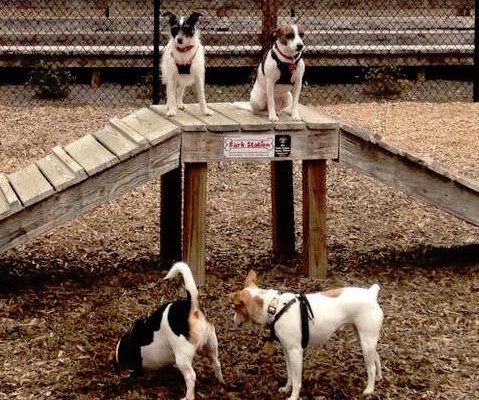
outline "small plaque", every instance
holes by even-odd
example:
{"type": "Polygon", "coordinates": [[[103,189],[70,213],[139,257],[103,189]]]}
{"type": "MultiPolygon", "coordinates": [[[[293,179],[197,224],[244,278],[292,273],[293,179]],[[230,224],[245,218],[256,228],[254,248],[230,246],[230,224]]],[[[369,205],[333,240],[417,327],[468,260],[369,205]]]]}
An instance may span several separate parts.
{"type": "Polygon", "coordinates": [[[289,135],[276,135],[275,138],[275,157],[289,157],[291,153],[291,136],[289,135]]]}
{"type": "Polygon", "coordinates": [[[275,135],[270,134],[266,135],[250,134],[251,135],[244,134],[242,135],[236,135],[226,136],[224,139],[224,156],[227,158],[270,158],[274,157],[275,151],[274,152],[275,142],[275,135]]]}

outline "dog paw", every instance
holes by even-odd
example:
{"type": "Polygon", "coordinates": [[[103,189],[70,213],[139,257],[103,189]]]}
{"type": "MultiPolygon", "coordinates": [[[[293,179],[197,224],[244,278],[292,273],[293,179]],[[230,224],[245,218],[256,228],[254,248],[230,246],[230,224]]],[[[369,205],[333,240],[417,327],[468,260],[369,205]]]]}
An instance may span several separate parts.
{"type": "Polygon", "coordinates": [[[178,109],[183,110],[186,108],[184,104],[179,104],[178,107],[178,109]]]}
{"type": "Polygon", "coordinates": [[[276,115],[271,115],[270,114],[269,119],[271,122],[275,122],[279,121],[279,117],[276,115]]]}
{"type": "Polygon", "coordinates": [[[286,385],[286,386],[279,388],[278,392],[281,393],[289,393],[290,389],[291,391],[291,386],[286,385]]]}
{"type": "Polygon", "coordinates": [[[370,388],[367,388],[363,391],[363,395],[368,395],[373,393],[374,389],[370,388]]]}
{"type": "Polygon", "coordinates": [[[299,114],[300,113],[293,113],[291,116],[293,120],[297,121],[301,121],[302,120],[299,114]]]}
{"type": "Polygon", "coordinates": [[[211,109],[207,108],[204,110],[202,110],[203,115],[210,116],[214,115],[214,113],[211,109]]]}
{"type": "Polygon", "coordinates": [[[170,117],[171,116],[175,116],[177,115],[177,111],[175,110],[168,110],[166,114],[166,116],[170,117]]]}

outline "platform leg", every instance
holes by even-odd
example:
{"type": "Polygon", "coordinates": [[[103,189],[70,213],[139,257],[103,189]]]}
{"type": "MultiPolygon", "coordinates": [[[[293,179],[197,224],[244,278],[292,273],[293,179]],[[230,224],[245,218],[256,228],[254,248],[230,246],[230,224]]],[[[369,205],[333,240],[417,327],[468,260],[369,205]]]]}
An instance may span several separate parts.
{"type": "Polygon", "coordinates": [[[162,260],[169,264],[182,259],[181,244],[181,221],[182,201],[181,168],[179,167],[161,176],[161,200],[160,223],[160,250],[162,260]]]}
{"type": "Polygon", "coordinates": [[[273,252],[275,259],[282,261],[290,258],[295,255],[295,234],[294,211],[293,174],[293,165],[292,161],[287,160],[285,161],[271,162],[271,186],[272,208],[272,230],[273,252]]]}
{"type": "Polygon", "coordinates": [[[207,163],[185,163],[184,182],[184,208],[183,231],[183,260],[188,263],[194,275],[197,285],[203,285],[205,278],[205,256],[206,234],[207,170],[207,163]]]}
{"type": "Polygon", "coordinates": [[[326,160],[303,161],[303,267],[304,273],[311,277],[316,277],[325,278],[327,275],[327,257],[326,234],[326,160]]]}

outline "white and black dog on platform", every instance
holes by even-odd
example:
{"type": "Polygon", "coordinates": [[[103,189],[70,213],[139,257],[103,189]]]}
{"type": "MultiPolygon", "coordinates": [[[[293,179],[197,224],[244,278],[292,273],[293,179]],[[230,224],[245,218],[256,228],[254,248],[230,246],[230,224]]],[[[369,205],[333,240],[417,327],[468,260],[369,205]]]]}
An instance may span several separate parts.
{"type": "Polygon", "coordinates": [[[223,384],[221,366],[218,356],[218,343],[214,326],[206,320],[204,313],[200,310],[198,302],[198,291],[190,269],[187,264],[180,262],[174,264],[164,279],[170,279],[182,274],[188,298],[164,304],[147,318],[136,320],[127,333],[123,335],[117,344],[112,359],[113,364],[117,373],[133,376],[139,375],[145,370],[155,370],[174,364],[182,373],[186,383],[186,396],[181,400],[193,400],[195,396],[195,387],[196,375],[191,364],[196,353],[207,356],[212,363],[216,377],[223,384]]]}
{"type": "Polygon", "coordinates": [[[206,106],[205,93],[205,57],[204,48],[201,43],[199,33],[196,26],[201,14],[194,12],[186,18],[177,16],[170,12],[165,12],[163,16],[168,17],[170,28],[170,38],[164,49],[161,62],[162,81],[166,85],[167,107],[167,115],[172,116],[177,115],[178,109],[184,109],[183,97],[186,87],[195,84],[199,102],[200,110],[204,115],[211,115],[214,113],[206,106]]]}
{"type": "Polygon", "coordinates": [[[291,116],[295,120],[301,120],[298,109],[299,98],[302,86],[302,81],[305,69],[305,65],[302,57],[304,46],[302,39],[302,34],[298,29],[297,25],[293,24],[287,24],[275,30],[273,34],[275,41],[274,45],[268,52],[258,68],[257,73],[257,77],[250,95],[250,104],[253,112],[259,113],[267,110],[270,121],[278,121],[278,115],[285,109],[290,109],[291,116]]]}
{"type": "Polygon", "coordinates": [[[274,289],[261,289],[256,284],[256,274],[251,270],[246,279],[245,288],[230,294],[234,311],[234,322],[237,327],[248,320],[270,328],[271,338],[279,340],[285,355],[287,371],[287,384],[279,391],[285,393],[292,391],[289,400],[298,400],[301,387],[303,355],[303,349],[310,346],[317,346],[325,344],[333,333],[345,324],[353,324],[358,333],[367,371],[367,384],[363,394],[369,394],[374,391],[375,381],[382,378],[380,358],[376,350],[383,319],[383,312],[377,301],[379,286],[375,283],[368,289],[353,287],[338,288],[327,291],[307,294],[281,293],[274,289]]]}

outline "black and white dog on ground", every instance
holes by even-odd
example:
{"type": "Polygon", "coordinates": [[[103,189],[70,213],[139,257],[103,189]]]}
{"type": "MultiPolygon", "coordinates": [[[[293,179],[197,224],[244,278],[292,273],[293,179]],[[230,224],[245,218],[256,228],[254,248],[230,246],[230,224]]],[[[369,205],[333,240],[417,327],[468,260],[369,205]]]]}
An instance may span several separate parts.
{"type": "Polygon", "coordinates": [[[182,372],[187,387],[186,396],[181,400],[193,400],[196,376],[192,366],[193,359],[196,353],[207,356],[212,362],[216,377],[223,384],[221,366],[218,356],[218,343],[214,327],[206,318],[198,305],[198,291],[191,271],[187,264],[180,262],[174,264],[164,279],[170,279],[182,274],[188,298],[164,304],[148,318],[136,320],[128,332],[121,337],[116,346],[113,362],[116,372],[135,376],[141,374],[145,370],[155,370],[173,364],[182,372]]]}
{"type": "Polygon", "coordinates": [[[170,32],[170,38],[164,49],[161,62],[161,70],[163,83],[166,85],[167,101],[167,115],[172,116],[177,115],[177,110],[186,108],[183,102],[185,87],[195,84],[197,92],[199,105],[201,112],[205,115],[211,115],[214,113],[206,107],[205,92],[205,61],[204,48],[201,43],[198,30],[195,27],[201,15],[195,11],[188,18],[176,16],[170,12],[167,12],[162,15],[169,18],[170,32]]]}

